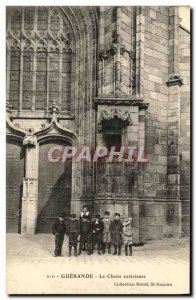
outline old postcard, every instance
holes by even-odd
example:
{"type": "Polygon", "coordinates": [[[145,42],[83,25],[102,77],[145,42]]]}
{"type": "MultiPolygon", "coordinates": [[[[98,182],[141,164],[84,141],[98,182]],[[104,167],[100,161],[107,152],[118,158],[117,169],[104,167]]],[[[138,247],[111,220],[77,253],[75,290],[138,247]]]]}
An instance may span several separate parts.
{"type": "Polygon", "coordinates": [[[190,42],[191,38],[190,7],[170,6],[6,6],[6,133],[7,137],[6,158],[6,185],[7,287],[7,294],[124,295],[179,294],[190,294],[190,87],[190,42]]]}

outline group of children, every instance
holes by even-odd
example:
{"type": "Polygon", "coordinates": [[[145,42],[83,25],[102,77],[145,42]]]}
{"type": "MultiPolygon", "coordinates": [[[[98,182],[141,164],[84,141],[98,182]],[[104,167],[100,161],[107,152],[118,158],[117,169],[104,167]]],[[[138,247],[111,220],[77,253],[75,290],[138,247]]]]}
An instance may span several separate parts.
{"type": "Polygon", "coordinates": [[[110,220],[110,212],[105,211],[104,215],[101,219],[100,215],[96,214],[93,221],[87,206],[84,206],[82,211],[80,215],[80,220],[76,220],[76,214],[71,214],[69,222],[65,225],[65,215],[61,213],[58,220],[55,223],[53,227],[53,233],[55,236],[55,248],[54,257],[62,256],[61,252],[65,234],[69,237],[69,252],[68,256],[72,256],[72,248],[74,248],[74,256],[80,255],[83,251],[87,251],[87,254],[90,255],[94,252],[95,247],[97,244],[97,250],[99,255],[104,254],[107,250],[110,255],[111,253],[111,245],[115,246],[113,255],[121,255],[121,248],[123,243],[125,247],[125,255],[132,255],[133,234],[133,230],[131,224],[132,218],[128,218],[122,223],[119,212],[114,214],[114,220],[110,220]]]}

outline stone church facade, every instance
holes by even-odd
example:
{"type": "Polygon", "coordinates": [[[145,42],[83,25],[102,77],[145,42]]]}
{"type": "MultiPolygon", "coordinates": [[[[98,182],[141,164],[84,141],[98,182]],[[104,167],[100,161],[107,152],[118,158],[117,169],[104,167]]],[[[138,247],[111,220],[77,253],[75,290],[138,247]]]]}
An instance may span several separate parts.
{"type": "Polygon", "coordinates": [[[67,219],[71,211],[79,214],[84,203],[88,205],[92,213],[98,212],[102,215],[105,210],[121,213],[122,218],[132,215],[133,221],[135,243],[142,243],[147,240],[168,237],[178,237],[189,234],[190,180],[190,32],[180,24],[179,11],[178,7],[54,7],[7,7],[7,33],[6,37],[7,55],[6,77],[7,76],[7,231],[30,234],[51,232],[51,225],[60,212],[64,211],[67,219]],[[97,146],[117,145],[143,147],[148,160],[145,164],[137,161],[130,163],[113,161],[81,162],[72,161],[51,163],[47,158],[48,151],[55,145],[74,146],[78,149],[88,145],[92,150],[97,146]]]}

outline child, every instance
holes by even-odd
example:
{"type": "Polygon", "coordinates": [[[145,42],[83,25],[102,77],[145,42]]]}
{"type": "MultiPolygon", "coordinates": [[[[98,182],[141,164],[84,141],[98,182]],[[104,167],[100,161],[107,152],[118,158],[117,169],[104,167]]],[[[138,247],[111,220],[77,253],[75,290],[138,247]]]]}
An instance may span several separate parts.
{"type": "Polygon", "coordinates": [[[62,247],[64,239],[64,236],[66,232],[66,227],[64,219],[65,217],[64,213],[62,213],[59,215],[59,219],[57,220],[53,226],[53,233],[55,236],[55,246],[54,257],[62,256],[62,247]]]}
{"type": "Polygon", "coordinates": [[[74,248],[74,256],[77,256],[77,244],[79,233],[79,223],[77,219],[76,218],[76,214],[71,214],[69,223],[67,233],[69,237],[69,252],[68,256],[70,257],[71,255],[72,245],[74,248]]]}
{"type": "Polygon", "coordinates": [[[110,213],[109,211],[105,211],[104,214],[104,216],[102,220],[104,225],[103,237],[102,248],[102,254],[106,253],[105,252],[106,247],[107,247],[109,255],[110,253],[111,255],[111,241],[110,226],[111,222],[109,216],[110,218],[110,213]]]}
{"type": "MultiPolygon", "coordinates": [[[[84,216],[87,216],[89,220],[90,221],[91,221],[91,217],[90,212],[87,205],[84,205],[81,212],[80,213],[80,222],[82,220],[84,216]]],[[[86,251],[86,245],[84,244],[83,246],[80,241],[81,247],[82,245],[82,250],[85,251],[86,251]]]]}
{"type": "Polygon", "coordinates": [[[110,226],[111,238],[111,242],[114,246],[115,250],[113,254],[114,255],[116,255],[117,253],[117,249],[118,247],[118,255],[121,255],[122,237],[123,227],[122,223],[120,219],[120,215],[119,213],[115,213],[115,217],[113,221],[112,221],[110,226]]]}
{"type": "Polygon", "coordinates": [[[133,238],[132,240],[133,236],[133,230],[131,224],[132,218],[128,218],[124,221],[123,226],[123,239],[125,247],[125,254],[127,257],[128,253],[128,247],[129,249],[129,256],[132,256],[132,250],[133,238]]]}
{"type": "Polygon", "coordinates": [[[100,215],[96,214],[98,215],[95,215],[95,222],[94,220],[92,224],[93,238],[93,247],[94,247],[96,243],[98,247],[98,254],[101,255],[101,249],[102,241],[104,226],[103,222],[100,219],[100,215]]]}
{"type": "Polygon", "coordinates": [[[92,225],[91,221],[90,221],[88,216],[84,215],[86,216],[83,216],[80,222],[80,243],[78,255],[79,255],[81,254],[82,246],[84,246],[86,250],[87,248],[87,253],[88,255],[92,254],[92,225]]]}
{"type": "Polygon", "coordinates": [[[84,205],[82,210],[80,214],[80,218],[83,218],[83,216],[88,216],[89,217],[89,221],[91,217],[90,212],[87,205],[84,205]]]}

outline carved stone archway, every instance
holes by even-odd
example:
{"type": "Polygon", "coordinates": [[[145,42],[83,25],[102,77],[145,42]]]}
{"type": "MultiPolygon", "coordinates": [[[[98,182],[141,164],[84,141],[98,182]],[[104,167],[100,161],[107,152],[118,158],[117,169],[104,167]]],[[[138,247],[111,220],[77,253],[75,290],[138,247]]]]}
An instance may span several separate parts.
{"type": "MultiPolygon", "coordinates": [[[[68,141],[72,145],[76,147],[78,146],[78,136],[69,129],[60,125],[58,112],[58,108],[54,105],[51,106],[50,121],[47,127],[46,125],[40,130],[34,132],[32,128],[27,129],[23,129],[13,118],[8,105],[7,106],[7,117],[6,121],[7,125],[7,136],[8,138],[20,140],[25,148],[25,172],[23,182],[22,200],[21,215],[21,233],[33,234],[36,232],[37,218],[38,192],[38,180],[39,176],[38,172],[39,160],[39,145],[49,140],[54,140],[52,139],[68,141]]],[[[76,177],[76,166],[73,160],[72,175],[72,196],[74,199],[77,192],[75,189],[76,185],[75,183],[76,177]]]]}
{"type": "MultiPolygon", "coordinates": [[[[27,134],[24,138],[23,143],[26,147],[26,171],[24,181],[24,185],[22,203],[22,233],[36,233],[37,224],[38,204],[39,199],[38,198],[39,174],[39,152],[40,144],[44,144],[46,142],[54,140],[59,141],[68,141],[70,145],[77,146],[78,142],[78,138],[72,131],[67,129],[66,127],[62,127],[59,122],[58,109],[54,104],[51,108],[50,121],[48,126],[43,126],[42,129],[31,134],[27,134]]],[[[76,176],[75,171],[76,170],[74,161],[72,161],[72,197],[75,193],[75,180],[76,176]]]]}

